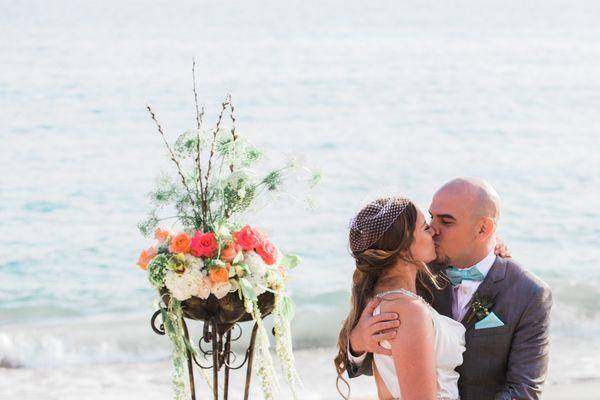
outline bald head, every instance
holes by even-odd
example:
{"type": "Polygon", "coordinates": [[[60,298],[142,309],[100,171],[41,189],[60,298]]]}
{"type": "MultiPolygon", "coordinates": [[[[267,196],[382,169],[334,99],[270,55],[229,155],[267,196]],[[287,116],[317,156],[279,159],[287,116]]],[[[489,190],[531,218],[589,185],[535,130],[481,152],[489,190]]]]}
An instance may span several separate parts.
{"type": "Polygon", "coordinates": [[[455,178],[442,186],[435,195],[441,194],[447,196],[455,196],[463,201],[463,204],[471,209],[475,218],[489,217],[493,219],[496,225],[500,216],[500,199],[498,194],[494,188],[486,181],[480,178],[471,177],[455,178]]]}

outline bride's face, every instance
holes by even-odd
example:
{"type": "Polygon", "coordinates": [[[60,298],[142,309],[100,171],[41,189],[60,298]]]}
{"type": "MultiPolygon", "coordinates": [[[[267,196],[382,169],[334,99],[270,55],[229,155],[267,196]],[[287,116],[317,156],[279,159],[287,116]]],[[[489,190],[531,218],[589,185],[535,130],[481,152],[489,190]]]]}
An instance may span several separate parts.
{"type": "Polygon", "coordinates": [[[422,212],[419,210],[418,212],[415,230],[413,236],[414,236],[414,240],[410,248],[410,251],[414,259],[428,263],[435,260],[437,257],[433,238],[434,232],[432,228],[428,225],[422,212]]]}

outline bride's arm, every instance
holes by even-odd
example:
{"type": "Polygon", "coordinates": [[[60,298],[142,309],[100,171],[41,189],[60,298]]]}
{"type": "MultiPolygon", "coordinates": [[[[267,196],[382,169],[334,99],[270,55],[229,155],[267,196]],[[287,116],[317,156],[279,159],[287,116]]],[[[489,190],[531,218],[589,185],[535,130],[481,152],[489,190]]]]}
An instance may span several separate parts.
{"type": "Polygon", "coordinates": [[[382,311],[398,313],[400,318],[403,322],[397,331],[396,337],[391,340],[392,353],[403,400],[436,400],[437,389],[436,368],[436,360],[434,348],[435,335],[430,311],[420,301],[411,299],[399,299],[388,302],[383,302],[382,311]]]}

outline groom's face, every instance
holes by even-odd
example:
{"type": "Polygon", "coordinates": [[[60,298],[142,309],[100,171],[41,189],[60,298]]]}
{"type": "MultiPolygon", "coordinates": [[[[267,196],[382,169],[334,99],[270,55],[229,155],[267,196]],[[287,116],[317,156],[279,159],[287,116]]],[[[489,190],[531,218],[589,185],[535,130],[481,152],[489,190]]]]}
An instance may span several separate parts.
{"type": "Polygon", "coordinates": [[[442,190],[436,193],[431,203],[429,211],[431,218],[431,226],[434,230],[434,241],[436,245],[437,261],[446,265],[452,265],[459,268],[467,267],[471,265],[466,265],[470,259],[469,255],[472,250],[476,235],[476,231],[472,213],[473,207],[471,198],[456,191],[442,190]]]}

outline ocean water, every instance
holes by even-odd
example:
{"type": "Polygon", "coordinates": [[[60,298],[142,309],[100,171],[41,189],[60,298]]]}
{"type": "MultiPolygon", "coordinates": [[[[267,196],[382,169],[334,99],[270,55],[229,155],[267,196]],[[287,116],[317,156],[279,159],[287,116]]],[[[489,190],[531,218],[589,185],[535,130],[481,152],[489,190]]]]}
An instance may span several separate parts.
{"type": "MultiPolygon", "coordinates": [[[[599,2],[536,1],[520,2],[349,1],[179,2],[108,1],[89,3],[3,0],[0,7],[0,369],[0,395],[36,396],[24,388],[43,371],[42,388],[54,381],[73,383],[81,391],[92,382],[69,373],[83,366],[102,372],[94,381],[117,387],[124,364],[148,369],[149,380],[168,392],[168,374],[159,374],[147,366],[165,362],[169,350],[166,341],[148,328],[155,295],[135,263],[140,250],[151,243],[137,232],[136,225],[150,205],[147,196],[160,172],[170,168],[169,160],[144,106],[151,103],[170,138],[195,125],[190,63],[196,58],[200,101],[206,106],[208,121],[214,120],[220,101],[230,92],[237,107],[239,132],[265,150],[272,164],[297,155],[324,174],[322,184],[311,194],[316,203],[312,209],[285,199],[256,215],[252,222],[266,229],[283,250],[300,254],[305,263],[292,274],[291,290],[298,306],[293,342],[300,351],[303,371],[314,381],[314,365],[327,370],[339,327],[347,309],[352,265],[346,246],[348,220],[363,203],[381,194],[409,195],[425,210],[435,190],[452,177],[467,175],[486,177],[502,196],[503,212],[499,232],[517,260],[552,285],[554,297],[550,383],[600,380],[600,316],[598,311],[600,242],[600,51],[599,2]],[[58,378],[47,371],[64,371],[58,378]]],[[[332,381],[323,379],[321,387],[312,387],[311,398],[334,398],[332,381]]],[[[70,398],[64,392],[54,398],[70,398]]]]}

